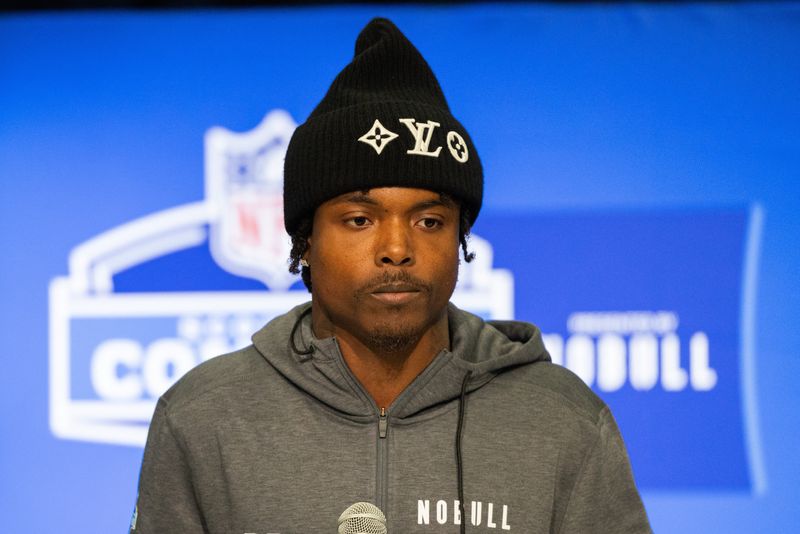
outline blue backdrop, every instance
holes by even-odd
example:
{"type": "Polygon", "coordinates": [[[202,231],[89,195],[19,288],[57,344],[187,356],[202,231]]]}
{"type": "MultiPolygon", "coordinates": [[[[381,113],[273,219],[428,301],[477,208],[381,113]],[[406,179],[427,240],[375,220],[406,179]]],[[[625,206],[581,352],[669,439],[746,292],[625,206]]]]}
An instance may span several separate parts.
{"type": "Polygon", "coordinates": [[[656,532],[796,532],[800,473],[800,352],[800,127],[800,3],[647,5],[477,5],[465,7],[343,7],[226,11],[5,15],[0,20],[0,335],[4,345],[0,396],[0,512],[4,532],[124,532],[134,503],[142,440],[154,397],[187,367],[242,340],[264,320],[304,294],[272,274],[254,274],[211,246],[225,219],[214,206],[215,155],[243,157],[256,153],[232,133],[224,151],[215,146],[211,128],[251,133],[271,111],[275,147],[312,110],[338,71],[350,60],[356,33],[374,15],[390,16],[420,49],[439,77],[452,109],[469,131],[485,165],[486,194],[474,245],[489,265],[465,282],[461,301],[486,316],[512,316],[540,324],[554,358],[579,373],[612,407],[629,446],[635,474],[656,532]],[[491,306],[479,299],[484,289],[494,296],[491,306]]]}

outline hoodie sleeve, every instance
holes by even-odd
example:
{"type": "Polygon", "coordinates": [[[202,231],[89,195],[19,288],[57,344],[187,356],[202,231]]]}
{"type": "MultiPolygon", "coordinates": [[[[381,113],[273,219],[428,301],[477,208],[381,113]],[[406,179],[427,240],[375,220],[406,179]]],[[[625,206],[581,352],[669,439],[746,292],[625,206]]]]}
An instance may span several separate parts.
{"type": "Polygon", "coordinates": [[[604,407],[600,415],[598,426],[599,432],[596,441],[585,457],[575,485],[572,489],[562,525],[558,532],[562,534],[613,533],[628,534],[652,533],[645,510],[634,481],[627,452],[618,428],[608,407],[604,407]]]}
{"type": "Polygon", "coordinates": [[[174,432],[169,420],[166,401],[161,398],[158,402],[150,427],[141,468],[137,502],[130,528],[130,534],[157,534],[169,532],[190,532],[203,533],[207,532],[191,481],[191,469],[183,449],[174,432]]]}

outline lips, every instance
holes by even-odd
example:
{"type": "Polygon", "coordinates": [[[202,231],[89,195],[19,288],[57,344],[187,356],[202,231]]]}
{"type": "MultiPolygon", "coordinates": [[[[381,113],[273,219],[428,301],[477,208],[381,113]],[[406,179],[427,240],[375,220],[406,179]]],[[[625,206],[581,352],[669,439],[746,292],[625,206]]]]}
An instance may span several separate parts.
{"type": "Polygon", "coordinates": [[[427,295],[431,295],[432,289],[430,284],[403,271],[393,273],[382,273],[355,293],[357,300],[366,299],[393,307],[401,306],[422,299],[427,295]]]}
{"type": "Polygon", "coordinates": [[[406,304],[418,298],[421,293],[417,290],[412,292],[392,292],[372,293],[371,296],[375,299],[385,304],[394,305],[401,305],[406,304]]]}
{"type": "Polygon", "coordinates": [[[372,294],[403,293],[414,293],[422,291],[418,286],[412,284],[402,283],[398,284],[387,284],[379,286],[375,288],[371,291],[372,294]]]}
{"type": "Polygon", "coordinates": [[[374,288],[369,292],[371,297],[387,305],[397,306],[406,304],[418,298],[421,294],[423,290],[420,286],[414,284],[404,283],[392,283],[380,285],[374,288]]]}

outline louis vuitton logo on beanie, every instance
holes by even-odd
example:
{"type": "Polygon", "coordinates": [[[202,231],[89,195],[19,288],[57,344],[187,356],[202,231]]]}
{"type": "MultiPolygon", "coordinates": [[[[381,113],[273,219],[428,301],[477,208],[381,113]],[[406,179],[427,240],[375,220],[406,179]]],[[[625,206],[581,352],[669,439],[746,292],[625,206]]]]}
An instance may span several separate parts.
{"type": "Polygon", "coordinates": [[[434,129],[441,124],[430,120],[425,123],[421,123],[417,124],[414,119],[408,118],[403,118],[399,121],[406,125],[414,137],[415,141],[415,147],[411,150],[407,151],[408,154],[422,155],[427,156],[438,157],[442,147],[435,148],[437,149],[431,153],[428,149],[434,129]]]}
{"type": "MultiPolygon", "coordinates": [[[[406,150],[406,154],[418,156],[439,157],[442,147],[438,146],[432,149],[431,146],[434,130],[441,125],[437,122],[430,120],[423,122],[410,118],[401,118],[397,121],[406,126],[412,137],[413,145],[411,149],[406,150]]],[[[400,136],[383,125],[377,118],[369,130],[357,140],[372,147],[379,156],[388,144],[400,136]]],[[[469,151],[463,136],[452,130],[447,132],[446,145],[452,157],[459,163],[465,163],[469,158],[469,151]]]]}

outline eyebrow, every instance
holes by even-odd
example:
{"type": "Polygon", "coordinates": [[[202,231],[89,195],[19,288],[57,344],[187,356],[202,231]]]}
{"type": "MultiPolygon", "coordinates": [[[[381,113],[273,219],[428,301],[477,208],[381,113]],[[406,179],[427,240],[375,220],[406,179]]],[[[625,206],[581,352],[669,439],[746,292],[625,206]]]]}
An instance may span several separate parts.
{"type": "Polygon", "coordinates": [[[434,207],[449,207],[453,204],[445,201],[441,199],[432,199],[424,201],[418,203],[413,206],[410,211],[417,211],[434,207]]]}
{"type": "Polygon", "coordinates": [[[378,201],[371,197],[366,193],[362,192],[358,192],[346,197],[341,199],[342,202],[350,202],[355,203],[366,204],[375,206],[379,206],[380,204],[378,201]]]}
{"type": "MultiPolygon", "coordinates": [[[[439,199],[430,199],[419,202],[413,205],[408,211],[416,211],[436,207],[452,207],[456,205],[452,198],[445,194],[440,194],[439,199]]],[[[381,206],[381,203],[369,195],[368,192],[357,192],[341,199],[340,202],[347,202],[363,204],[374,206],[381,206]]]]}

